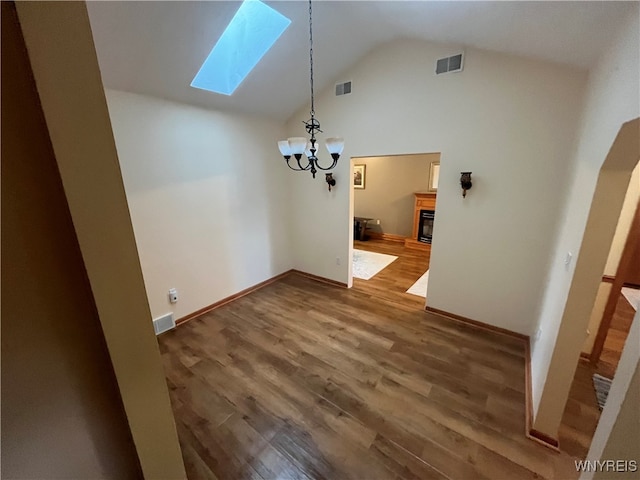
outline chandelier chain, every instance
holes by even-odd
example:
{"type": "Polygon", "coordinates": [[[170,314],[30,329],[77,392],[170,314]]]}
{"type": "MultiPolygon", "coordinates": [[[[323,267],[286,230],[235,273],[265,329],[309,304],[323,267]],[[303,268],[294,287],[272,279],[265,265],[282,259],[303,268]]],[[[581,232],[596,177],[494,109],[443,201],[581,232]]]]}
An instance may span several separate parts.
{"type": "MultiPolygon", "coordinates": [[[[301,147],[301,143],[298,138],[277,142],[289,168],[295,171],[304,171],[309,170],[314,178],[319,169],[326,171],[335,168],[344,144],[343,138],[335,138],[327,139],[327,148],[331,154],[332,162],[328,167],[324,167],[319,164],[316,154],[317,150],[316,133],[322,133],[319,122],[315,117],[314,78],[313,51],[313,33],[312,10],[312,0],[309,0],[309,44],[310,88],[311,97],[310,112],[311,118],[307,121],[303,121],[306,130],[310,137],[305,149],[301,147]],[[303,155],[303,149],[308,163],[304,166],[301,162],[303,155]],[[296,159],[293,165],[289,162],[292,158],[296,159]],[[293,147],[292,140],[295,140],[295,147],[293,147]]],[[[327,174],[327,182],[330,187],[335,185],[335,181],[327,174]]]]}
{"type": "Polygon", "coordinates": [[[313,119],[315,114],[314,103],[314,89],[313,66],[313,45],[312,22],[312,0],[309,0],[309,27],[310,49],[310,78],[311,100],[311,109],[310,113],[313,119]]]}

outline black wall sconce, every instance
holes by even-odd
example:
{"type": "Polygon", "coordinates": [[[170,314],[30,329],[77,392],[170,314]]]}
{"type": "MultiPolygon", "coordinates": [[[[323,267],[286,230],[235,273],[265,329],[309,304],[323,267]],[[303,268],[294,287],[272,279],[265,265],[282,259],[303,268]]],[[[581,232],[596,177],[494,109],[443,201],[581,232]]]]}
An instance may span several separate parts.
{"type": "Polygon", "coordinates": [[[464,199],[466,196],[467,189],[468,190],[472,188],[472,184],[471,177],[472,172],[461,172],[461,175],[460,182],[463,192],[462,194],[464,199]]]}
{"type": "Polygon", "coordinates": [[[331,191],[332,187],[336,185],[336,180],[333,178],[332,173],[326,173],[325,175],[325,179],[328,185],[328,190],[331,191]]]}

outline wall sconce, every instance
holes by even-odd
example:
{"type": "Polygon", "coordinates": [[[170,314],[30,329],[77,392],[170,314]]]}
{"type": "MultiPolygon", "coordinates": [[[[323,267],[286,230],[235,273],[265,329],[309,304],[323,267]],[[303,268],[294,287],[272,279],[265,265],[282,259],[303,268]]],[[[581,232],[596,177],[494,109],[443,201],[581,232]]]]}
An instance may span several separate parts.
{"type": "Polygon", "coordinates": [[[471,189],[472,188],[472,184],[471,177],[472,172],[461,172],[461,175],[460,182],[463,192],[463,199],[464,197],[465,199],[467,190],[471,189]]]}
{"type": "Polygon", "coordinates": [[[336,180],[333,178],[332,173],[326,173],[325,175],[325,179],[328,185],[328,190],[331,191],[332,187],[336,185],[336,180]]]}

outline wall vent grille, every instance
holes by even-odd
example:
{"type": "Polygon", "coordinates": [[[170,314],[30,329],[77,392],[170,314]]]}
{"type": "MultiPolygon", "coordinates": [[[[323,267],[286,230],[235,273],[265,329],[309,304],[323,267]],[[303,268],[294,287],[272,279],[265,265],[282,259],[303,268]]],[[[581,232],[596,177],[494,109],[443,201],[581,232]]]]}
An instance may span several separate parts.
{"type": "Polygon", "coordinates": [[[456,55],[444,58],[438,59],[436,63],[436,74],[440,74],[454,72],[458,72],[462,71],[463,67],[463,54],[461,53],[456,55]]]}
{"type": "Polygon", "coordinates": [[[336,85],[335,93],[337,97],[338,96],[349,94],[351,93],[352,89],[352,83],[353,82],[349,81],[347,82],[341,83],[336,85]]]}
{"type": "Polygon", "coordinates": [[[173,313],[169,313],[165,315],[157,318],[153,320],[154,330],[157,336],[158,335],[172,329],[176,326],[173,316],[173,313]]]}

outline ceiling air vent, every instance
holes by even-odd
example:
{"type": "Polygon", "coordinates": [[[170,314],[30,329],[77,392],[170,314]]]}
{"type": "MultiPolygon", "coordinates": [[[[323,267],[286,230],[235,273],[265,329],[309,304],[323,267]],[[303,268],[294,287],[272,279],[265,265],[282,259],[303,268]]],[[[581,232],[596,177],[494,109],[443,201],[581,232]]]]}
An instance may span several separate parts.
{"type": "Polygon", "coordinates": [[[462,71],[463,67],[463,54],[462,53],[449,57],[448,57],[437,60],[436,67],[436,74],[440,74],[452,72],[458,72],[462,71]]]}
{"type": "Polygon", "coordinates": [[[335,91],[337,96],[349,94],[351,93],[351,86],[352,88],[351,81],[349,81],[344,83],[336,84],[336,89],[335,91]]]}

